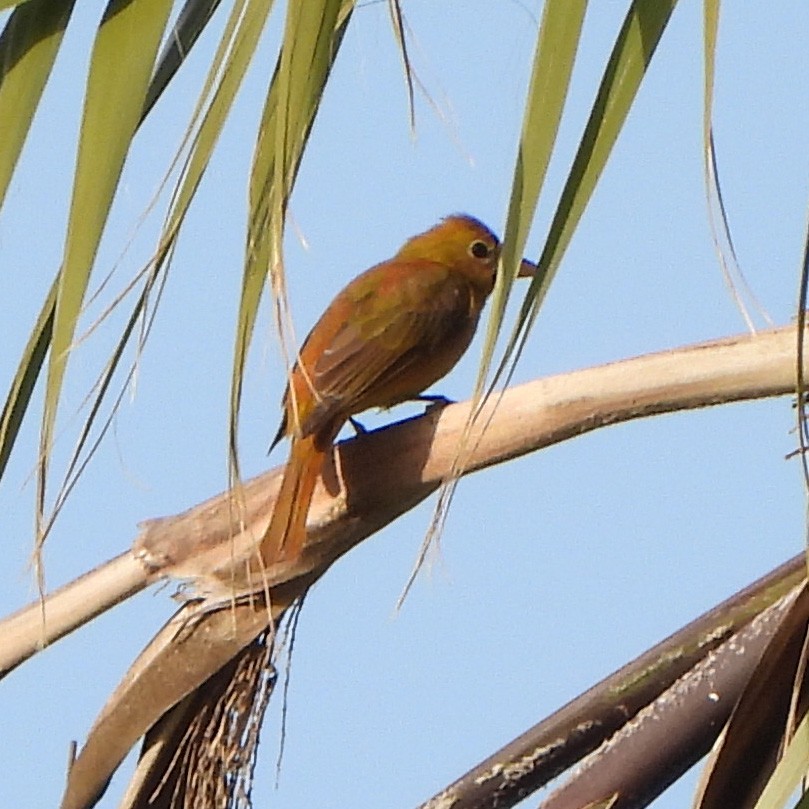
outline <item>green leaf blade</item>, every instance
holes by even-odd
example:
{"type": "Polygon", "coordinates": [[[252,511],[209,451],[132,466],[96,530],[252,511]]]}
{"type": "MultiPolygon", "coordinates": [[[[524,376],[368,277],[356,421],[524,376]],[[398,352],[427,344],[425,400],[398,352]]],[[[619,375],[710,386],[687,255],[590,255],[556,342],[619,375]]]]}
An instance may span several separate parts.
{"type": "Polygon", "coordinates": [[[76,0],[30,0],[13,11],[0,37],[0,121],[4,122],[0,130],[0,209],[3,202],[45,86],[49,77],[76,0]]]}
{"type": "Polygon", "coordinates": [[[38,509],[41,520],[44,509],[45,485],[56,414],[69,355],[96,254],[134,133],[140,117],[158,46],[164,31],[171,6],[170,0],[110,0],[99,28],[92,52],[63,261],[59,277],[41,431],[40,464],[38,479],[38,509]]]}

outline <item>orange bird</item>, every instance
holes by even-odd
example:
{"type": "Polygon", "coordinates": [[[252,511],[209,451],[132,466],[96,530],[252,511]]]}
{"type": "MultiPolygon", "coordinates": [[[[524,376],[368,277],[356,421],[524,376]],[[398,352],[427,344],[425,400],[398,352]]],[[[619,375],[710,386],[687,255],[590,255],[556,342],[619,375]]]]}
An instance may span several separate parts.
{"type": "MultiPolygon", "coordinates": [[[[429,230],[408,240],[393,258],[376,265],[354,279],[334,299],[304,341],[283,399],[284,417],[272,447],[285,436],[291,436],[290,454],[270,523],[259,550],[264,564],[296,558],[302,548],[306,532],[306,521],[314,487],[333,442],[346,421],[369,408],[386,408],[416,397],[451,370],[469,346],[475,332],[482,308],[494,285],[500,246],[498,239],[484,224],[469,215],[452,215],[429,230]]],[[[533,276],[537,266],[523,259],[518,275],[533,276]]]]}

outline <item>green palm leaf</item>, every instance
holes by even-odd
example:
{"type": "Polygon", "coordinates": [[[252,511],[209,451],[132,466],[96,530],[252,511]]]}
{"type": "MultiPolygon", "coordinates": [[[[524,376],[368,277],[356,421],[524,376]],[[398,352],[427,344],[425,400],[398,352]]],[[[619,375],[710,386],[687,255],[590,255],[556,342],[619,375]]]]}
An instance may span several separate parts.
{"type": "Polygon", "coordinates": [[[38,541],[41,542],[48,467],[57,409],[69,355],[97,250],[128,150],[139,121],[158,46],[165,28],[171,5],[170,0],[112,0],[106,10],[97,34],[92,54],[63,261],[59,276],[41,430],[38,478],[38,541]]]}

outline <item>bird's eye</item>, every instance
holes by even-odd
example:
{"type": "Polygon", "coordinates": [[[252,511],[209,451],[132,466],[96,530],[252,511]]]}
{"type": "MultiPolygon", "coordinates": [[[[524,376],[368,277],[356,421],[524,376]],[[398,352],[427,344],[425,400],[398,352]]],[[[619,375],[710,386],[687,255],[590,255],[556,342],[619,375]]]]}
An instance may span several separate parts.
{"type": "Polygon", "coordinates": [[[476,239],[470,246],[469,251],[472,256],[478,259],[487,259],[491,254],[491,248],[484,242],[476,239]]]}

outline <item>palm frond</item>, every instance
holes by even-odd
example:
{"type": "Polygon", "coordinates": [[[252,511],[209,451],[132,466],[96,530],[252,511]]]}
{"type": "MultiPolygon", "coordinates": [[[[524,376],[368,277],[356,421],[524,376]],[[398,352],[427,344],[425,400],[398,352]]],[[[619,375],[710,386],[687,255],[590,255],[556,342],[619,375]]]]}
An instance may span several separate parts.
{"type": "Polygon", "coordinates": [[[30,0],[14,9],[0,36],[0,120],[4,121],[0,135],[0,209],[3,204],[7,190],[59,49],[76,0],[30,0]]]}
{"type": "Polygon", "coordinates": [[[147,0],[137,3],[113,0],[106,9],[93,46],[63,260],[59,273],[44,399],[37,480],[37,548],[43,540],[46,502],[46,486],[57,411],[68,360],[98,247],[126,158],[139,121],[156,54],[171,8],[171,0],[147,0]],[[121,64],[127,65],[127,81],[121,81],[119,68],[121,64]]]}

